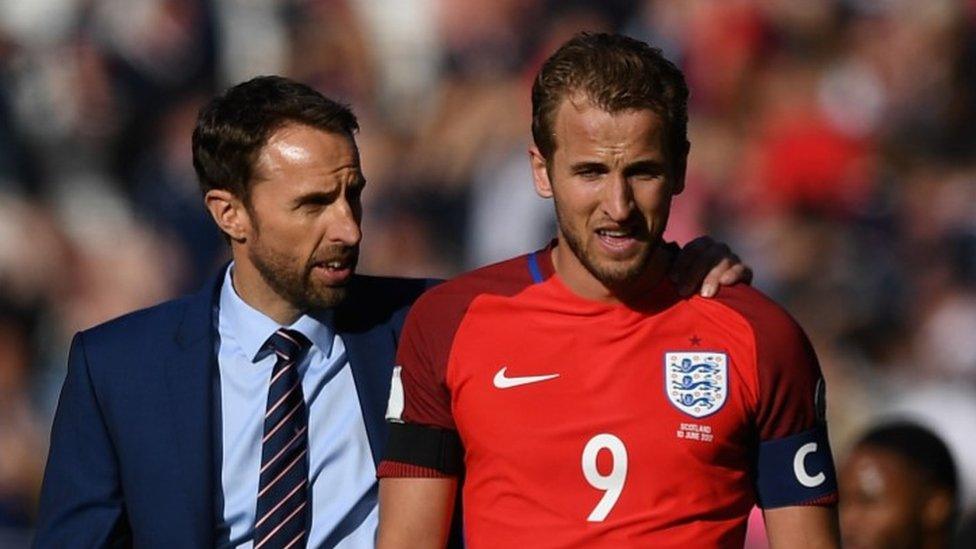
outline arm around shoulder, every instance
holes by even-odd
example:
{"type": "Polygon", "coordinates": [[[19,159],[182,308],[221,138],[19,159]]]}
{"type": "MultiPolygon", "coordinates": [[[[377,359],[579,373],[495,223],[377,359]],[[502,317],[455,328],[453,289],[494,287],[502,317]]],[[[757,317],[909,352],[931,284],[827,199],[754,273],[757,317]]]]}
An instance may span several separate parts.
{"type": "Polygon", "coordinates": [[[34,546],[39,548],[76,546],[97,547],[131,544],[122,495],[117,457],[99,405],[86,352],[83,332],[74,337],[69,355],[67,373],[60,397],[52,429],[50,448],[41,494],[37,530],[34,546]]]}

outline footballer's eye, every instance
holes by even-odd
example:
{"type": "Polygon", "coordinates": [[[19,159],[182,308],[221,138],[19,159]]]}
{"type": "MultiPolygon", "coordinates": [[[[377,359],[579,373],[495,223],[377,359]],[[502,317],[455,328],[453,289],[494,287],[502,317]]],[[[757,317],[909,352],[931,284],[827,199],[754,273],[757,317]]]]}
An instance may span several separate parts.
{"type": "Polygon", "coordinates": [[[606,173],[607,169],[603,166],[599,164],[584,164],[574,167],[572,173],[576,176],[585,179],[595,179],[600,177],[606,173]]]}
{"type": "Polygon", "coordinates": [[[652,181],[658,179],[662,174],[644,173],[636,173],[631,176],[632,179],[638,181],[652,181]]]}
{"type": "Polygon", "coordinates": [[[642,162],[629,167],[625,172],[627,177],[633,179],[640,181],[644,181],[653,180],[662,177],[665,173],[664,166],[656,162],[642,162]]]}

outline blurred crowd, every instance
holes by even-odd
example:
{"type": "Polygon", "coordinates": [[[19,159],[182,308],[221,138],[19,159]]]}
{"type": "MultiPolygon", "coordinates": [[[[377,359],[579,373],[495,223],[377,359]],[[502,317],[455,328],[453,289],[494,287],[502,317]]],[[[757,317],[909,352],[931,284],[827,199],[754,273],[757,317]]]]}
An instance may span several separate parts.
{"type": "Polygon", "coordinates": [[[835,455],[840,461],[860,432],[886,416],[912,417],[943,436],[956,456],[967,509],[976,505],[976,0],[211,0],[0,0],[0,545],[29,530],[70,337],[76,331],[197,287],[228,258],[223,242],[204,211],[190,160],[189,138],[199,106],[216,92],[259,73],[288,75],[352,106],[362,125],[359,141],[367,180],[361,272],[440,277],[542,246],[553,233],[551,205],[533,195],[528,160],[531,79],[542,60],[579,29],[621,31],[659,47],[684,69],[691,90],[689,170],[686,191],[676,199],[668,237],[681,243],[706,232],[729,243],[756,271],[756,284],[797,316],[817,348],[829,387],[829,417],[835,455]]]}

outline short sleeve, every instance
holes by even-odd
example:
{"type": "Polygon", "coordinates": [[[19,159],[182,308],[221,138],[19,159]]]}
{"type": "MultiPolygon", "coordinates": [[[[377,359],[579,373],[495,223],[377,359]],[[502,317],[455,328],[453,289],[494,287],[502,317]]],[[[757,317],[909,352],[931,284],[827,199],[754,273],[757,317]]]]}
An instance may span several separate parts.
{"type": "Polygon", "coordinates": [[[424,303],[419,303],[408,315],[401,337],[396,356],[396,364],[391,385],[391,396],[387,412],[387,420],[393,423],[409,423],[449,429],[455,428],[451,410],[451,396],[446,384],[446,371],[451,337],[437,333],[440,327],[424,311],[424,303]]]}
{"type": "Polygon", "coordinates": [[[378,473],[378,477],[431,477],[454,476],[460,471],[463,454],[451,411],[451,394],[446,382],[447,363],[456,328],[465,310],[449,295],[443,295],[436,289],[421,297],[408,315],[399,342],[386,418],[389,423],[389,439],[378,473]]]}
{"type": "Polygon", "coordinates": [[[756,353],[759,394],[755,418],[758,443],[756,470],[756,486],[760,507],[771,508],[795,505],[831,505],[837,500],[836,477],[828,439],[825,417],[826,389],[816,355],[808,339],[799,326],[788,314],[776,307],[757,319],[751,319],[756,336],[756,353]]]}

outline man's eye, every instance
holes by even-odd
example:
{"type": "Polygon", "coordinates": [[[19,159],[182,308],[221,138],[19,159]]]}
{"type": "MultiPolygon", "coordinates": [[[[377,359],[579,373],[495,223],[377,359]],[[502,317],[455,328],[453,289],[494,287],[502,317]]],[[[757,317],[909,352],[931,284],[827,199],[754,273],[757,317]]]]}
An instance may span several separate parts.
{"type": "Polygon", "coordinates": [[[317,202],[307,202],[302,204],[300,208],[300,212],[307,214],[318,214],[324,207],[324,203],[315,201],[317,202]]]}
{"type": "Polygon", "coordinates": [[[663,175],[655,172],[639,172],[632,175],[631,178],[638,181],[653,181],[658,179],[663,175]]]}

